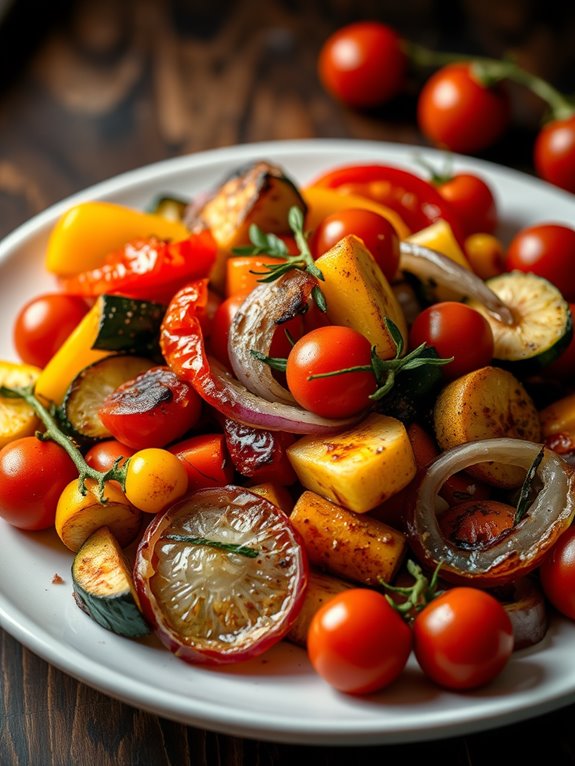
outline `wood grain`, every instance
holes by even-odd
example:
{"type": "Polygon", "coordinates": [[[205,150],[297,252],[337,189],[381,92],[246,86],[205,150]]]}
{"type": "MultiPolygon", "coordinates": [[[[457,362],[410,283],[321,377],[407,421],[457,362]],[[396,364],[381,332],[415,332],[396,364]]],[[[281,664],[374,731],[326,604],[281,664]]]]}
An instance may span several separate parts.
{"type": "MultiPolygon", "coordinates": [[[[573,34],[575,15],[569,4],[512,1],[352,0],[270,0],[259,2],[160,0],[54,0],[49,5],[17,0],[0,26],[0,235],[4,235],[52,203],[91,184],[147,163],[216,147],[261,140],[317,137],[348,137],[423,144],[415,122],[416,95],[422,74],[411,76],[406,93],[387,106],[365,113],[352,112],[331,100],[320,87],[316,71],[317,52],[324,38],[343,23],[362,18],[378,18],[397,27],[403,35],[425,44],[464,52],[497,55],[511,49],[527,66],[569,90],[575,90],[573,34]]],[[[350,748],[312,747],[258,742],[187,727],[131,708],[91,689],[43,662],[3,631],[0,635],[0,766],[125,766],[141,765],[191,766],[290,765],[307,756],[318,766],[363,763],[443,762],[455,766],[493,766],[512,742],[515,763],[534,763],[534,744],[544,743],[546,762],[555,766],[575,763],[574,705],[536,719],[480,734],[403,746],[350,748]]],[[[516,125],[499,145],[482,156],[531,173],[531,145],[542,107],[524,93],[513,93],[516,125]]]]}

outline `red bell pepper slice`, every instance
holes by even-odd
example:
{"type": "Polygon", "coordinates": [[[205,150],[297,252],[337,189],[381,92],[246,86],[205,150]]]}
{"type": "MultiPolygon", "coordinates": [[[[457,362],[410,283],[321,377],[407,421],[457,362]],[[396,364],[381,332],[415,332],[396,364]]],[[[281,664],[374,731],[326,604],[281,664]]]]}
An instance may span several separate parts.
{"type": "Polygon", "coordinates": [[[439,219],[444,219],[451,227],[458,242],[462,245],[464,238],[462,225],[453,209],[430,182],[410,172],[400,168],[378,164],[367,164],[363,165],[349,165],[338,167],[321,175],[310,184],[325,188],[338,189],[344,193],[360,195],[375,201],[397,212],[411,231],[416,232],[432,224],[439,219]]]}
{"type": "Polygon", "coordinates": [[[89,297],[113,293],[143,300],[151,300],[167,303],[182,286],[192,280],[208,277],[216,257],[217,248],[214,238],[207,229],[197,234],[191,234],[187,239],[177,242],[169,242],[155,238],[132,241],[119,250],[107,255],[102,266],[60,279],[60,287],[65,292],[89,297]]]}

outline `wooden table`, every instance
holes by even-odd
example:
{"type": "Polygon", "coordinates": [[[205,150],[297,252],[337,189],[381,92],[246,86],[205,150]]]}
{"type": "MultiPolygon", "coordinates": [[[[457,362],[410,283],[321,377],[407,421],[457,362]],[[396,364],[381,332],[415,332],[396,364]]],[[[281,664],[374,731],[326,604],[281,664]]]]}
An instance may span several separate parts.
{"type": "MultiPolygon", "coordinates": [[[[400,3],[339,0],[193,3],[182,0],[114,0],[37,3],[15,0],[0,26],[0,234],[4,235],[53,202],[98,181],[151,162],[216,147],[262,140],[319,137],[346,137],[424,144],[414,119],[418,77],[412,77],[407,92],[391,104],[369,113],[352,112],[335,103],[321,90],[314,67],[320,43],[334,28],[357,18],[379,18],[395,26],[406,37],[437,48],[496,55],[511,47],[524,64],[563,87],[573,89],[573,47],[567,44],[575,23],[573,11],[547,13],[533,2],[404,0],[400,3]]],[[[575,764],[574,705],[528,721],[483,733],[428,743],[361,748],[302,747],[245,740],[188,727],[137,710],[106,697],[50,666],[0,631],[0,762],[1,766],[145,765],[289,764],[306,754],[319,764],[347,764],[360,757],[365,763],[436,762],[478,766],[496,761],[508,747],[517,763],[534,763],[534,747],[544,745],[547,764],[575,764]]],[[[531,147],[542,105],[520,92],[514,94],[515,127],[483,157],[531,173],[531,147]]]]}

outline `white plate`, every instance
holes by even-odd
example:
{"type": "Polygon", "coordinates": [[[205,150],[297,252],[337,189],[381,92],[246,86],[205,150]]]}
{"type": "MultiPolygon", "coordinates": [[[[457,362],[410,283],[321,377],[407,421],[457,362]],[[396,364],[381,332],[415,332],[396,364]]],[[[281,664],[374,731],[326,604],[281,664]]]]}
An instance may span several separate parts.
{"type": "MultiPolygon", "coordinates": [[[[70,579],[71,558],[52,533],[22,533],[0,521],[0,624],[23,644],[49,662],[91,686],[135,706],[184,723],[236,735],[285,742],[324,744],[364,744],[408,742],[450,736],[491,728],[549,711],[575,700],[575,625],[555,620],[543,644],[516,654],[497,682],[475,693],[453,694],[440,691],[425,680],[412,659],[404,676],[391,688],[373,697],[355,698],[335,693],[312,672],[304,651],[287,644],[278,645],[263,657],[233,668],[212,670],[185,665],[151,638],[136,642],[120,638],[95,625],[74,604],[70,579]],[[55,573],[64,578],[64,584],[52,584],[55,573]]],[[[144,208],[158,192],[190,195],[210,187],[228,171],[250,158],[266,158],[278,162],[301,183],[312,179],[319,171],[348,162],[386,161],[415,169],[414,156],[419,153],[440,164],[444,155],[411,147],[378,143],[315,140],[240,146],[176,159],[135,171],[98,185],[47,210],[11,234],[0,245],[0,303],[4,324],[0,348],[0,358],[15,358],[10,339],[11,320],[24,300],[53,285],[42,269],[44,245],[52,223],[74,202],[89,198],[102,198],[144,208]]],[[[494,186],[508,233],[530,222],[549,220],[572,222],[575,218],[575,198],[526,176],[470,158],[455,157],[455,167],[480,171],[494,186]]]]}

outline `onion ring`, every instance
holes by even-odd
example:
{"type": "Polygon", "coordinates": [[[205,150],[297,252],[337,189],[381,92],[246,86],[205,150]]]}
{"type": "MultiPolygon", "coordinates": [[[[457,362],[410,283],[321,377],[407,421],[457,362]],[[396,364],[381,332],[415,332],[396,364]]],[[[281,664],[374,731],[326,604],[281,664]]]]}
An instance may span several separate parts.
{"type": "Polygon", "coordinates": [[[493,460],[529,469],[542,449],[541,444],[512,438],[491,438],[459,445],[445,452],[431,465],[416,483],[412,502],[408,511],[407,532],[411,546],[423,565],[433,568],[441,563],[441,577],[451,582],[464,583],[471,581],[480,587],[494,587],[508,583],[534,569],[572,520],[575,513],[575,471],[558,455],[545,447],[535,475],[542,487],[522,518],[508,533],[481,550],[468,550],[460,548],[444,537],[440,530],[436,514],[441,501],[437,496],[444,482],[452,475],[476,463],[493,460]]]}
{"type": "Polygon", "coordinates": [[[312,290],[317,284],[317,280],[309,274],[298,269],[294,269],[273,282],[260,284],[248,295],[236,313],[229,331],[228,352],[232,368],[239,381],[250,391],[271,402],[275,401],[295,405],[295,400],[291,393],[275,379],[271,368],[253,355],[253,350],[269,357],[272,340],[277,327],[292,318],[307,311],[312,290]]]}

